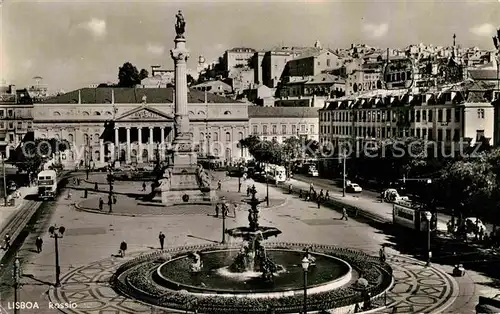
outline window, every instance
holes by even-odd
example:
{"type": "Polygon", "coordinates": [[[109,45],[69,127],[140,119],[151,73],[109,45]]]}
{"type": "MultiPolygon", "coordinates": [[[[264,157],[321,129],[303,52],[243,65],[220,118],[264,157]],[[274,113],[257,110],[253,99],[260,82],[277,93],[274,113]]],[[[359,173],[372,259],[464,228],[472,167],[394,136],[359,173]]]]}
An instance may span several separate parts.
{"type": "Polygon", "coordinates": [[[428,114],[428,122],[433,122],[433,112],[431,109],[428,114]]]}
{"type": "Polygon", "coordinates": [[[445,141],[450,141],[452,140],[451,135],[451,129],[446,129],[445,132],[445,141]]]}
{"type": "Polygon", "coordinates": [[[100,137],[98,133],[95,133],[94,136],[94,141],[95,143],[99,143],[100,141],[100,137]]]}
{"type": "Polygon", "coordinates": [[[101,115],[100,112],[96,111],[94,113],[95,116],[100,116],[101,115]]]}
{"type": "Polygon", "coordinates": [[[480,141],[484,136],[484,130],[477,130],[476,133],[476,142],[480,141]]]}
{"type": "Polygon", "coordinates": [[[277,125],[272,125],[272,134],[277,134],[277,125]]]}
{"type": "Polygon", "coordinates": [[[8,110],[8,117],[13,117],[13,110],[8,110]]]}
{"type": "Polygon", "coordinates": [[[427,129],[422,129],[422,137],[423,139],[427,139],[427,129]]]}
{"type": "Polygon", "coordinates": [[[292,125],[292,134],[296,134],[297,130],[297,126],[296,125],[292,125]]]}
{"type": "Polygon", "coordinates": [[[13,134],[9,134],[9,142],[14,142],[14,135],[13,134]]]}
{"type": "Polygon", "coordinates": [[[84,134],[83,137],[84,137],[84,141],[85,145],[88,145],[89,139],[89,138],[88,134],[84,134]]]}
{"type": "Polygon", "coordinates": [[[454,121],[456,122],[460,122],[460,108],[455,108],[454,113],[454,121]]]}
{"type": "Polygon", "coordinates": [[[451,109],[446,109],[446,122],[451,122],[451,109]]]}
{"type": "Polygon", "coordinates": [[[456,142],[458,142],[460,139],[460,129],[454,129],[453,141],[456,142]]]}
{"type": "Polygon", "coordinates": [[[226,132],[226,140],[227,142],[231,141],[231,136],[230,132],[226,132]]]}
{"type": "Polygon", "coordinates": [[[314,134],[314,125],[310,125],[309,130],[310,133],[313,134],[314,134]]]}
{"type": "Polygon", "coordinates": [[[213,138],[214,141],[219,141],[219,136],[217,132],[214,132],[214,137],[213,135],[214,140],[213,138]]]}
{"type": "Polygon", "coordinates": [[[74,144],[73,141],[74,143],[74,138],[72,134],[69,134],[68,137],[68,141],[70,144],[74,144]]]}
{"type": "Polygon", "coordinates": [[[5,125],[4,121],[0,121],[0,129],[5,129],[5,125]]]}
{"type": "Polygon", "coordinates": [[[226,111],[225,110],[224,115],[229,115],[232,113],[230,111],[226,111]]]}
{"type": "Polygon", "coordinates": [[[253,131],[252,132],[253,134],[257,134],[258,132],[258,128],[255,124],[253,127],[253,131]]]}
{"type": "Polygon", "coordinates": [[[286,125],[282,125],[282,132],[280,133],[285,134],[286,134],[287,130],[287,126],[286,125]]]}
{"type": "Polygon", "coordinates": [[[442,129],[438,129],[438,133],[437,138],[438,141],[443,141],[443,131],[442,129]]]}
{"type": "Polygon", "coordinates": [[[421,130],[422,129],[418,128],[416,130],[416,137],[419,138],[421,137],[421,130]]]}
{"type": "Polygon", "coordinates": [[[267,135],[267,125],[264,125],[263,128],[263,134],[266,135],[267,135]]]}
{"type": "Polygon", "coordinates": [[[327,67],[331,66],[330,65],[330,59],[325,60],[327,61],[327,67]]]}
{"type": "Polygon", "coordinates": [[[300,125],[300,130],[301,132],[305,132],[306,131],[305,126],[306,125],[300,125]]]}
{"type": "Polygon", "coordinates": [[[438,109],[437,114],[438,112],[437,122],[443,122],[443,113],[442,109],[438,109]]]}
{"type": "Polygon", "coordinates": [[[5,111],[3,109],[1,110],[0,111],[0,118],[4,118],[5,111]]]}
{"type": "Polygon", "coordinates": [[[419,109],[417,112],[416,110],[416,117],[415,122],[420,122],[421,120],[421,113],[419,109]]]}
{"type": "Polygon", "coordinates": [[[485,114],[485,110],[483,109],[477,109],[478,119],[484,119],[485,114]]]}
{"type": "Polygon", "coordinates": [[[422,110],[422,121],[427,121],[427,110],[422,110]]]}
{"type": "Polygon", "coordinates": [[[13,122],[9,122],[8,128],[10,129],[14,129],[14,127],[13,122]]]}

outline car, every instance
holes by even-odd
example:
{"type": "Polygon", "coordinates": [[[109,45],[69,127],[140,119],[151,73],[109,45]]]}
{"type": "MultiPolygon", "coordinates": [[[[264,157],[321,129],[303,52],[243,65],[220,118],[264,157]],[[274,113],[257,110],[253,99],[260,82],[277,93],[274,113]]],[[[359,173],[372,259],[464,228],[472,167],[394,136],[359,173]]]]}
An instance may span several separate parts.
{"type": "Polygon", "coordinates": [[[357,184],[355,183],[351,183],[346,187],[346,191],[350,193],[360,193],[362,192],[362,188],[357,184]]]}
{"type": "Polygon", "coordinates": [[[314,169],[309,169],[308,174],[313,177],[315,177],[319,176],[318,170],[313,168],[314,169]]]}
{"type": "Polygon", "coordinates": [[[9,192],[13,192],[17,190],[17,186],[15,182],[14,181],[10,181],[9,183],[8,181],[7,188],[7,189],[9,192]]]}
{"type": "Polygon", "coordinates": [[[465,223],[467,230],[467,232],[471,232],[475,233],[477,230],[482,229],[485,231],[487,230],[485,226],[482,221],[478,218],[474,217],[468,217],[466,218],[465,219],[465,223]]]}

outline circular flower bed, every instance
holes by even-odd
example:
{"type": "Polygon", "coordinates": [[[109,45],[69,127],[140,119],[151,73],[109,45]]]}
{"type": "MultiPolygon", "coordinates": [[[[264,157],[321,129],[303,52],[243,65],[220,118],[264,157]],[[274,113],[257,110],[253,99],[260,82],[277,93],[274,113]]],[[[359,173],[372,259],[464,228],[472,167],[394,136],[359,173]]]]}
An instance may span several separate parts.
{"type": "MultiPolygon", "coordinates": [[[[111,284],[117,291],[130,297],[161,307],[187,311],[197,310],[204,313],[265,313],[271,309],[276,313],[295,313],[302,310],[303,298],[302,294],[277,298],[219,297],[200,294],[192,294],[185,291],[170,290],[155,283],[154,278],[158,266],[167,260],[180,256],[192,251],[209,251],[237,247],[225,245],[205,245],[171,249],[141,256],[122,265],[111,278],[111,284]]],[[[392,270],[389,265],[385,263],[381,264],[378,258],[370,256],[362,252],[330,246],[315,245],[294,243],[266,243],[267,248],[301,250],[307,246],[310,251],[330,255],[346,261],[368,281],[367,291],[372,297],[376,297],[389,289],[392,284],[392,270]]],[[[338,289],[314,294],[308,296],[308,311],[318,311],[350,306],[354,308],[355,303],[364,302],[360,290],[353,285],[349,285],[338,289]]]]}

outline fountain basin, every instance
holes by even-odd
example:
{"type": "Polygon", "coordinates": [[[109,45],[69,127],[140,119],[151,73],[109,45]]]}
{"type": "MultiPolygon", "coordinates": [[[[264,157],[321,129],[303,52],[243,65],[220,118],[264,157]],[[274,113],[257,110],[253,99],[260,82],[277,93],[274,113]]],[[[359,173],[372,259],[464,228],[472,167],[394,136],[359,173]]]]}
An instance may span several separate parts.
{"type": "Polygon", "coordinates": [[[248,227],[238,227],[226,230],[226,234],[236,238],[241,238],[246,241],[249,241],[254,238],[261,233],[263,240],[267,239],[272,236],[276,236],[282,233],[281,230],[274,227],[260,226],[255,230],[248,227]]]}
{"type": "MultiPolygon", "coordinates": [[[[189,267],[192,262],[188,255],[177,257],[160,265],[152,279],[158,284],[167,288],[180,291],[184,290],[189,293],[207,296],[261,298],[276,298],[303,294],[303,270],[300,264],[304,251],[277,249],[270,249],[266,251],[274,262],[283,268],[275,274],[272,284],[261,280],[259,272],[246,272],[242,273],[230,272],[228,268],[233,258],[239,251],[232,249],[204,252],[202,256],[203,268],[201,272],[196,274],[191,273],[189,267]]],[[[352,268],[347,262],[335,257],[319,253],[310,254],[316,258],[316,266],[311,266],[308,272],[308,293],[313,294],[328,291],[339,288],[349,283],[352,278],[352,268]]]]}

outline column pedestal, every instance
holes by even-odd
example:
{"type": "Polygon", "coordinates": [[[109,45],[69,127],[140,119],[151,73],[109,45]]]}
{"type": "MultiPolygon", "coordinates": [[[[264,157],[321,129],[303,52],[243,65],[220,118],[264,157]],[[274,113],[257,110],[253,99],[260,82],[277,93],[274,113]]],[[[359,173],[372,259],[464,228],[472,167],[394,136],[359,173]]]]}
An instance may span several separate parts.
{"type": "Polygon", "coordinates": [[[131,146],[130,131],[130,127],[127,127],[126,130],[126,150],[126,163],[129,164],[131,163],[131,146]]]}

